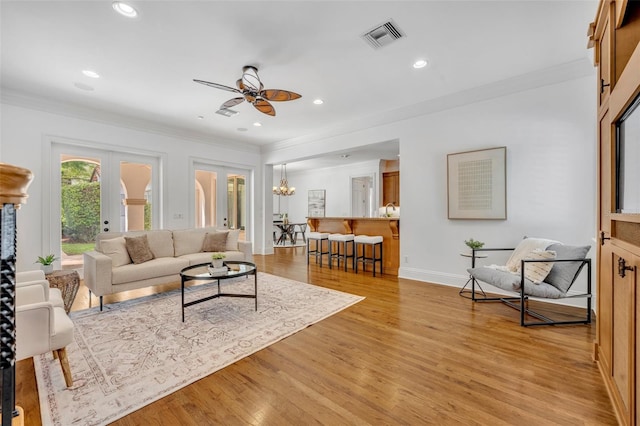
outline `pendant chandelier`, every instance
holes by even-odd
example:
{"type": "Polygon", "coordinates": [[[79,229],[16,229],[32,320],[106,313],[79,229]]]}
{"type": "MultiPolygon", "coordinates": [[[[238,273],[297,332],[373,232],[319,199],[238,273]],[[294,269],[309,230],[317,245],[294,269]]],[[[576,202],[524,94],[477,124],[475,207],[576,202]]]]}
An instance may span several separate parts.
{"type": "Polygon", "coordinates": [[[286,196],[294,195],[295,191],[295,187],[289,187],[287,177],[286,168],[286,164],[283,164],[281,168],[281,174],[280,183],[279,187],[275,186],[273,188],[273,195],[286,196]]]}

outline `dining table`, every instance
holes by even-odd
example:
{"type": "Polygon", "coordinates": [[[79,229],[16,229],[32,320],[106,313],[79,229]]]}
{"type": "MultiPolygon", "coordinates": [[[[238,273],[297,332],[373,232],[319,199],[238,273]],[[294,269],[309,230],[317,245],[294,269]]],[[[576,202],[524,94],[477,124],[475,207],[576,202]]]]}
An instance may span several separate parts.
{"type": "Polygon", "coordinates": [[[295,230],[296,226],[302,228],[303,225],[306,225],[306,223],[299,223],[289,222],[285,223],[282,221],[273,221],[274,226],[278,228],[280,233],[275,242],[276,245],[284,246],[287,245],[287,240],[290,240],[291,245],[295,245],[296,241],[295,234],[295,230]]]}

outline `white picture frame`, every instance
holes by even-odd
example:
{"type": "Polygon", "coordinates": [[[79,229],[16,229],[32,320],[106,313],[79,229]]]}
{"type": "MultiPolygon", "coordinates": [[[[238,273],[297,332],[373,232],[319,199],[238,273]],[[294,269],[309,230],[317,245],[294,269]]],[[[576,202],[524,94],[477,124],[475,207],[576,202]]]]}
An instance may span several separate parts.
{"type": "Polygon", "coordinates": [[[447,154],[448,219],[497,220],[505,220],[507,216],[506,191],[506,147],[493,148],[447,154]]]}
{"type": "Polygon", "coordinates": [[[325,209],[326,203],[325,194],[325,190],[308,190],[308,217],[325,217],[325,209]]]}

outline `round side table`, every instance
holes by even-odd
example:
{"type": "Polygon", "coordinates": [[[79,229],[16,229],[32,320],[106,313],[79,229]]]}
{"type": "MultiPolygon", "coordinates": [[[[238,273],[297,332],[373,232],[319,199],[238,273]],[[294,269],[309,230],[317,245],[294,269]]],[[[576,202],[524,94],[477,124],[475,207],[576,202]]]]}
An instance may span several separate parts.
{"type": "Polygon", "coordinates": [[[45,275],[45,277],[51,287],[57,288],[61,291],[65,309],[67,313],[70,311],[80,285],[80,278],[78,272],[75,270],[56,270],[45,275]]]}
{"type": "MultiPolygon", "coordinates": [[[[469,275],[469,278],[465,284],[459,292],[459,295],[463,297],[469,298],[475,301],[477,298],[475,295],[475,287],[477,286],[480,290],[483,296],[483,299],[487,297],[484,291],[477,280],[471,275],[469,275]],[[467,285],[471,284],[471,289],[467,289],[467,285]],[[470,294],[470,296],[465,296],[466,292],[470,294]]],[[[471,267],[474,268],[476,259],[481,259],[489,257],[487,254],[482,254],[476,253],[474,257],[471,252],[461,252],[460,256],[471,258],[471,267]]]]}

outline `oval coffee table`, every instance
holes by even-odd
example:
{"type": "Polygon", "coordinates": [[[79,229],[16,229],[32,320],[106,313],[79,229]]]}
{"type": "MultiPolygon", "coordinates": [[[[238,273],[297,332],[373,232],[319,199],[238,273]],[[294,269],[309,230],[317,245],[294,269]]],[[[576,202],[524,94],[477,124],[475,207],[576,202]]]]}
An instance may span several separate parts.
{"type": "Polygon", "coordinates": [[[210,263],[206,263],[190,266],[182,269],[180,273],[181,279],[182,307],[182,322],[184,322],[184,308],[196,304],[220,297],[234,297],[251,298],[255,299],[255,309],[257,312],[257,269],[255,264],[243,261],[227,261],[223,264],[229,268],[225,273],[218,275],[211,275],[209,272],[210,263]],[[254,294],[246,294],[222,293],[220,287],[220,281],[249,275],[254,275],[254,294]],[[185,283],[188,281],[199,281],[208,283],[217,281],[217,293],[195,300],[185,303],[185,283]]]}

